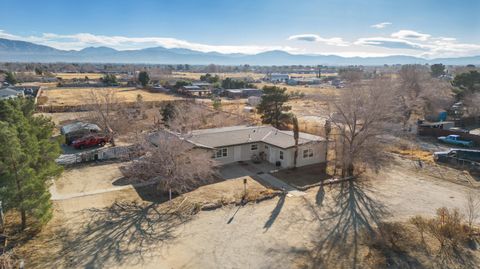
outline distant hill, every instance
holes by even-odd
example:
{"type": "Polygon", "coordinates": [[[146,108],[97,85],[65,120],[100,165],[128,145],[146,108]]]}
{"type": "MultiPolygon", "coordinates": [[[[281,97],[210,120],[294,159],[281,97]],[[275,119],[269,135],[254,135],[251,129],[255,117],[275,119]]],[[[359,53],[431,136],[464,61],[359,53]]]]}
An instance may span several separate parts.
{"type": "Polygon", "coordinates": [[[186,49],[157,47],[135,50],[129,50],[121,51],[106,47],[89,47],[79,51],[71,50],[67,51],[28,42],[5,39],[0,39],[0,61],[7,62],[80,62],[103,63],[135,63],[158,64],[199,64],[240,65],[244,64],[257,65],[372,65],[395,64],[425,64],[440,63],[452,65],[480,64],[480,56],[436,59],[430,60],[408,56],[366,57],[344,57],[332,55],[296,55],[277,50],[250,55],[237,53],[231,54],[225,54],[214,52],[203,52],[186,49]]]}

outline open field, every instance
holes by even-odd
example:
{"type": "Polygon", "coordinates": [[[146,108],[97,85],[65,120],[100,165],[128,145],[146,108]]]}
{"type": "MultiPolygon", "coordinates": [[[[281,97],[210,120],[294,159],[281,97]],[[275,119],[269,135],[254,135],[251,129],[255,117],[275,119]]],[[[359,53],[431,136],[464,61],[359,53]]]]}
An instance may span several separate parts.
{"type": "MultiPolygon", "coordinates": [[[[411,167],[411,161],[396,157],[391,165],[362,184],[351,186],[344,201],[338,201],[339,185],[311,188],[304,196],[280,197],[258,203],[241,206],[228,206],[212,211],[202,211],[194,216],[186,215],[180,216],[170,215],[165,205],[153,202],[136,189],[132,188],[111,192],[56,201],[54,218],[40,235],[19,250],[30,252],[26,264],[31,268],[214,268],[225,268],[317,268],[320,264],[331,268],[350,268],[353,262],[362,267],[368,252],[364,245],[360,245],[357,252],[349,241],[337,240],[338,236],[354,235],[370,225],[374,225],[379,221],[396,221],[403,222],[416,214],[432,216],[439,207],[459,208],[463,212],[467,190],[480,191],[427,175],[411,167]],[[325,250],[317,253],[318,247],[325,250]],[[329,248],[336,250],[328,253],[329,248]]],[[[180,207],[191,201],[207,201],[211,199],[223,199],[240,195],[243,183],[231,180],[204,187],[175,199],[174,208],[180,207]]],[[[110,176],[93,173],[93,177],[100,181],[109,182],[110,176]]],[[[259,184],[249,180],[249,188],[259,184]]],[[[103,169],[101,165],[84,169],[103,169]]]]}
{"type": "MultiPolygon", "coordinates": [[[[209,73],[213,75],[218,75],[222,79],[229,77],[232,78],[251,78],[255,80],[264,78],[267,75],[262,73],[246,72],[234,72],[230,73],[209,73]]],[[[201,75],[207,74],[205,73],[183,72],[173,72],[172,75],[173,78],[182,79],[199,80],[201,75]]],[[[289,73],[290,77],[294,77],[314,78],[318,75],[314,74],[305,74],[293,73],[289,73]]],[[[330,76],[337,76],[336,72],[331,74],[322,74],[323,77],[330,76]]]]}
{"type": "Polygon", "coordinates": [[[86,77],[88,77],[90,79],[98,79],[102,77],[103,77],[104,74],[100,73],[54,73],[55,77],[58,77],[65,80],[72,79],[83,79],[86,77]]]}
{"type": "MultiPolygon", "coordinates": [[[[213,75],[217,75],[222,79],[224,79],[228,77],[233,78],[245,78],[249,77],[256,80],[265,77],[265,74],[256,73],[250,72],[236,72],[232,73],[209,73],[213,75]]],[[[201,75],[205,75],[206,73],[181,72],[173,72],[171,77],[178,79],[199,80],[201,75]]]]}
{"type": "Polygon", "coordinates": [[[307,95],[331,96],[335,96],[338,92],[339,90],[332,86],[328,85],[303,85],[293,86],[282,84],[276,84],[263,82],[261,83],[254,84],[260,89],[264,86],[277,86],[281,88],[287,88],[287,91],[291,93],[294,92],[298,92],[303,93],[307,95]]]}
{"type": "Polygon", "coordinates": [[[133,88],[55,88],[53,89],[49,89],[43,90],[39,98],[44,98],[44,103],[41,105],[48,106],[77,106],[87,104],[89,104],[89,95],[91,90],[98,91],[112,89],[116,91],[117,95],[121,102],[135,102],[138,95],[142,96],[144,101],[166,101],[179,100],[183,98],[163,93],[152,93],[141,89],[133,88]]]}

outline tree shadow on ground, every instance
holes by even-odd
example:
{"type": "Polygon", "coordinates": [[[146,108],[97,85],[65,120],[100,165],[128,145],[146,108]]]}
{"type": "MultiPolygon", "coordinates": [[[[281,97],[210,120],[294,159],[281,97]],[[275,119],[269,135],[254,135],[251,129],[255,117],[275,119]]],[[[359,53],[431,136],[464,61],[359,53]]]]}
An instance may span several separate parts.
{"type": "MultiPolygon", "coordinates": [[[[313,241],[314,248],[308,251],[304,251],[297,249],[291,251],[302,253],[309,268],[328,268],[329,265],[334,264],[341,268],[359,268],[359,253],[360,237],[365,231],[375,237],[374,229],[388,213],[384,205],[369,196],[369,184],[359,179],[353,179],[340,184],[338,192],[333,198],[333,204],[325,214],[325,216],[321,216],[318,211],[318,207],[305,200],[310,211],[319,222],[319,238],[313,241]]],[[[323,203],[323,194],[324,190],[320,190],[317,194],[317,204],[321,207],[323,203]]]]}
{"type": "Polygon", "coordinates": [[[319,187],[318,191],[316,195],[316,203],[318,206],[322,206],[325,198],[325,190],[323,182],[322,183],[319,187]]]}
{"type": "Polygon", "coordinates": [[[268,231],[276,220],[280,213],[282,209],[285,202],[286,194],[282,194],[277,202],[276,206],[275,207],[272,211],[269,217],[269,218],[264,225],[265,232],[268,231]]]}
{"type": "Polygon", "coordinates": [[[107,262],[112,261],[117,264],[129,263],[136,264],[141,263],[145,255],[152,256],[152,253],[160,253],[152,250],[175,238],[175,229],[192,218],[193,213],[191,208],[180,208],[181,205],[161,206],[155,203],[116,202],[112,206],[101,209],[89,209],[84,212],[87,222],[78,230],[63,238],[61,255],[67,262],[67,268],[83,267],[88,268],[103,268],[107,262]]]}

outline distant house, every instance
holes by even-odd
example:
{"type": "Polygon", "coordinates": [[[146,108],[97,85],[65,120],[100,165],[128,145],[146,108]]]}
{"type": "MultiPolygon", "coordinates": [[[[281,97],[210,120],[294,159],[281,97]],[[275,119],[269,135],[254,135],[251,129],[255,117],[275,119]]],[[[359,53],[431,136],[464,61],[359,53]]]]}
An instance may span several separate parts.
{"type": "Polygon", "coordinates": [[[290,85],[316,85],[321,84],[321,79],[317,78],[292,78],[288,80],[287,79],[287,84],[290,85]]]}
{"type": "Polygon", "coordinates": [[[207,96],[211,94],[211,89],[204,88],[197,86],[193,86],[193,85],[191,86],[182,86],[179,91],[180,93],[191,96],[195,96],[202,97],[207,96]]]}
{"type": "Polygon", "coordinates": [[[88,123],[78,121],[73,123],[62,126],[61,130],[61,134],[65,136],[65,141],[67,145],[69,145],[75,140],[89,134],[93,133],[97,133],[101,131],[101,129],[96,124],[88,123]]]}
{"type": "Polygon", "coordinates": [[[149,88],[150,93],[151,92],[158,93],[162,92],[160,93],[165,93],[170,91],[171,90],[163,87],[164,86],[158,85],[154,85],[154,86],[149,88]]]}
{"type": "Polygon", "coordinates": [[[287,74],[277,73],[271,73],[266,76],[266,80],[272,82],[276,83],[281,82],[287,82],[290,78],[291,77],[287,74]]]}
{"type": "Polygon", "coordinates": [[[225,95],[230,98],[247,98],[251,96],[259,96],[263,95],[263,91],[259,89],[247,88],[243,89],[229,89],[225,90],[225,95]]]}
{"type": "Polygon", "coordinates": [[[6,87],[8,88],[0,88],[0,100],[13,99],[19,97],[23,97],[25,96],[24,91],[20,90],[17,90],[11,87],[6,87]]]}
{"type": "MultiPolygon", "coordinates": [[[[259,159],[274,164],[279,167],[286,168],[293,167],[294,160],[295,144],[294,136],[292,131],[282,131],[270,126],[234,126],[200,130],[193,131],[185,135],[176,135],[195,146],[212,152],[212,157],[222,164],[232,163],[242,161],[256,160],[259,159]]],[[[321,164],[326,162],[326,141],[323,137],[312,135],[305,133],[299,133],[299,139],[297,165],[299,167],[314,164],[321,164]]],[[[149,138],[154,145],[165,133],[155,133],[149,138]]]]}
{"type": "Polygon", "coordinates": [[[207,82],[194,82],[193,81],[192,86],[197,86],[203,89],[210,89],[212,86],[212,84],[207,82]]]}

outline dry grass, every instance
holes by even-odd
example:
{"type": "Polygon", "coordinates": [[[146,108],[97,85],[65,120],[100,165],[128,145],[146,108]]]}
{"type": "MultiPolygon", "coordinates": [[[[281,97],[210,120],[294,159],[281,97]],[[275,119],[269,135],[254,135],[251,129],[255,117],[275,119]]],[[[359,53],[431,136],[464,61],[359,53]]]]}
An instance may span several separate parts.
{"type": "Polygon", "coordinates": [[[398,154],[406,158],[413,160],[420,160],[424,162],[432,164],[434,163],[433,156],[430,152],[424,150],[418,149],[404,149],[397,147],[391,147],[387,150],[392,153],[398,154]]]}
{"type": "Polygon", "coordinates": [[[102,73],[54,73],[55,77],[58,77],[64,80],[75,79],[83,79],[87,76],[90,79],[98,79],[104,76],[103,75],[102,73]]]}
{"type": "MultiPolygon", "coordinates": [[[[100,91],[110,89],[108,88],[55,88],[53,89],[47,89],[42,91],[40,98],[42,98],[42,103],[46,106],[75,106],[89,104],[90,94],[89,96],[91,90],[100,91]]],[[[183,98],[163,93],[152,93],[141,89],[131,88],[111,88],[118,92],[118,98],[124,102],[135,102],[138,94],[142,95],[144,101],[148,102],[151,101],[166,101],[179,100],[183,98]]]]}
{"type": "Polygon", "coordinates": [[[291,93],[294,92],[300,92],[309,95],[330,96],[328,97],[335,96],[338,94],[338,89],[332,86],[326,85],[307,85],[293,86],[281,84],[276,84],[261,82],[263,83],[258,83],[255,85],[259,88],[261,88],[265,86],[277,86],[283,88],[287,88],[287,91],[291,93]]]}
{"type": "MultiPolygon", "coordinates": [[[[213,75],[217,75],[222,79],[229,77],[232,78],[247,78],[260,79],[266,76],[264,74],[249,72],[236,72],[234,73],[210,73],[213,75]]],[[[181,72],[173,72],[171,76],[177,79],[199,80],[201,75],[203,75],[207,73],[203,73],[181,72]]]]}

